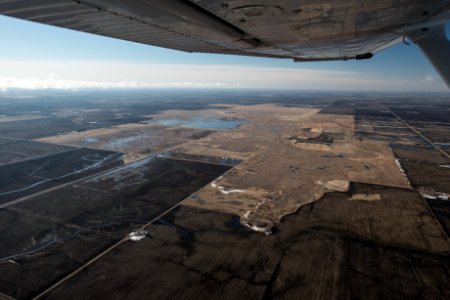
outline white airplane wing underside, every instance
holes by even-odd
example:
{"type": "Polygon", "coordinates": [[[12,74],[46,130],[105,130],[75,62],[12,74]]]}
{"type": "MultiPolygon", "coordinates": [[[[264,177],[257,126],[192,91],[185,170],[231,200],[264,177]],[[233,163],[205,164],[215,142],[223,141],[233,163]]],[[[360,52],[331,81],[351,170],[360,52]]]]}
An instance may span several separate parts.
{"type": "Polygon", "coordinates": [[[399,42],[406,37],[416,42],[450,86],[450,46],[444,31],[445,22],[449,20],[450,0],[386,0],[372,1],[350,0],[306,0],[302,1],[288,0],[97,0],[0,0],[0,14],[95,34],[151,45],[190,52],[200,52],[286,58],[291,58],[297,61],[343,60],[370,58],[373,54],[399,42]]]}

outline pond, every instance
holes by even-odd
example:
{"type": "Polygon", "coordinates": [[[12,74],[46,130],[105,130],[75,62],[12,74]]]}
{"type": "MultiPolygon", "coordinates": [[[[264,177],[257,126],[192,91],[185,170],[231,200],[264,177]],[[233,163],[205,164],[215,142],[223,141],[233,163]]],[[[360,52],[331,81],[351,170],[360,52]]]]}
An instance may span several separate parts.
{"type": "Polygon", "coordinates": [[[167,126],[177,126],[189,128],[206,129],[225,130],[229,130],[240,126],[246,123],[246,121],[242,119],[230,118],[208,117],[196,117],[188,119],[175,118],[159,119],[151,120],[160,125],[167,126]]]}

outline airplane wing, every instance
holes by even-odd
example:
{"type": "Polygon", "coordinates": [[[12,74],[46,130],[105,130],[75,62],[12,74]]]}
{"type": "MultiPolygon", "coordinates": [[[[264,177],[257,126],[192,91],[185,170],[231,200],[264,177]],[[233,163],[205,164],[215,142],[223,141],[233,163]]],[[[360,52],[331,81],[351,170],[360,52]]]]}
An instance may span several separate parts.
{"type": "Polygon", "coordinates": [[[417,44],[425,53],[450,86],[450,43],[445,35],[445,24],[450,18],[450,0],[388,0],[372,1],[350,0],[308,0],[304,1],[286,0],[269,1],[265,0],[82,0],[0,0],[0,13],[6,15],[28,20],[110,37],[151,45],[184,51],[256,56],[278,58],[291,58],[297,61],[309,61],[363,59],[370,58],[375,53],[400,42],[407,37],[417,44]]]}

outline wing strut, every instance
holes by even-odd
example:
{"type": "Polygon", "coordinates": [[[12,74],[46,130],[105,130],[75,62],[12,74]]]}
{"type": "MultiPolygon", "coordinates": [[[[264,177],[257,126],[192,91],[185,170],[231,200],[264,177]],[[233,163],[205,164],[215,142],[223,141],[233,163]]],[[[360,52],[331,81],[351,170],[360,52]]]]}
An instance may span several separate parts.
{"type": "Polygon", "coordinates": [[[443,78],[449,88],[450,88],[450,40],[446,37],[445,24],[440,23],[430,27],[425,26],[412,32],[408,33],[408,38],[418,45],[418,46],[443,78]]]}

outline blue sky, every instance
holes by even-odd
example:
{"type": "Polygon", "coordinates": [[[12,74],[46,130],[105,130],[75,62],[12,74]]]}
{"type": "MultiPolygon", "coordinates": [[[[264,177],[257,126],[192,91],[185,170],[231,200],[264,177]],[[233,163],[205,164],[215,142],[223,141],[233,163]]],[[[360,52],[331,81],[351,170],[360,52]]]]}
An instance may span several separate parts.
{"type": "Polygon", "coordinates": [[[0,16],[0,78],[3,78],[3,85],[19,80],[26,87],[26,80],[33,82],[32,87],[49,87],[56,82],[58,86],[71,86],[75,81],[80,85],[85,80],[93,86],[98,83],[107,87],[119,84],[126,86],[140,86],[144,84],[158,86],[209,86],[254,88],[265,87],[270,88],[331,89],[448,91],[438,75],[416,46],[400,44],[378,54],[370,60],[303,63],[295,63],[291,60],[259,58],[205,54],[192,54],[108,38],[0,16]]]}

